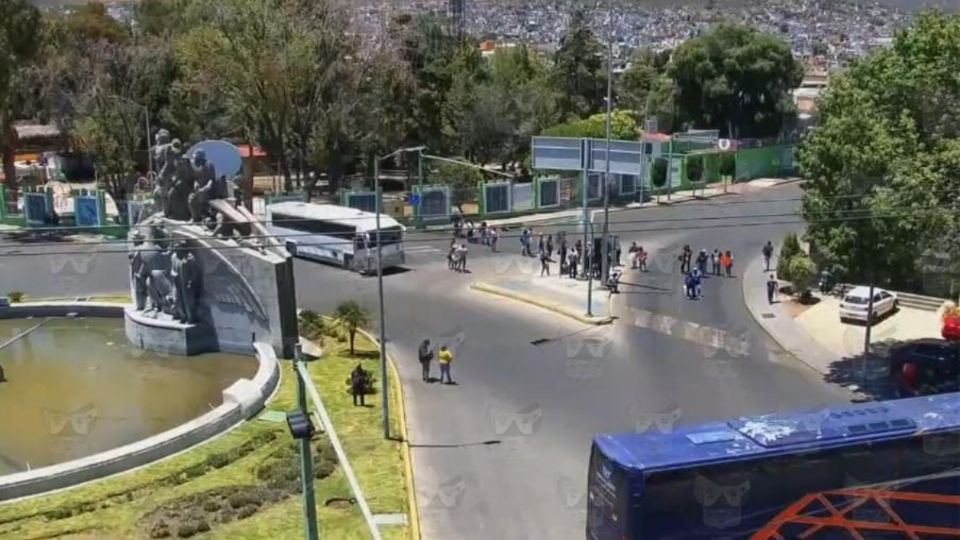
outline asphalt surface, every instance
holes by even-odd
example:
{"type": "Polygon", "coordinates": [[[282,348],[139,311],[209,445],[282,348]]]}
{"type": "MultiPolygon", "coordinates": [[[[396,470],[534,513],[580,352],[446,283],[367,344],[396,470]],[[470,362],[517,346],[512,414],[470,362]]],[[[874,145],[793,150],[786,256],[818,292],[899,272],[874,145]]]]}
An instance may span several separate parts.
{"type": "MultiPolygon", "coordinates": [[[[665,429],[705,420],[846,402],[851,396],[840,388],[823,383],[818,376],[776,346],[746,311],[738,278],[709,278],[701,301],[683,299],[676,258],[682,245],[733,251],[736,265],[755,255],[765,241],[800,226],[794,213],[800,192],[794,185],[723,199],[611,213],[611,231],[620,235],[624,248],[634,239],[653,251],[649,274],[624,273],[622,294],[614,299],[615,314],[622,317],[609,327],[588,327],[537,308],[468,290],[469,282],[510,271],[520,242],[502,236],[499,255],[474,246],[468,259],[469,275],[447,271],[444,258],[448,238],[441,233],[408,235],[408,269],[384,276],[388,346],[397,359],[405,389],[418,498],[425,538],[583,538],[586,504],[586,468],[592,436],[599,432],[665,429]],[[638,322],[634,316],[641,311],[662,314],[741,337],[746,345],[733,354],[638,322]],[[415,349],[424,337],[455,345],[454,385],[421,382],[415,349]]],[[[76,296],[125,291],[127,266],[125,253],[0,257],[0,291],[20,290],[34,296],[76,296]]],[[[300,259],[295,263],[299,306],[327,313],[346,298],[367,305],[376,322],[377,280],[300,259]]],[[[76,246],[43,246],[48,252],[79,251],[76,246]]],[[[9,252],[9,241],[3,240],[0,253],[9,252]]],[[[91,252],[104,246],[86,246],[91,252]]]]}

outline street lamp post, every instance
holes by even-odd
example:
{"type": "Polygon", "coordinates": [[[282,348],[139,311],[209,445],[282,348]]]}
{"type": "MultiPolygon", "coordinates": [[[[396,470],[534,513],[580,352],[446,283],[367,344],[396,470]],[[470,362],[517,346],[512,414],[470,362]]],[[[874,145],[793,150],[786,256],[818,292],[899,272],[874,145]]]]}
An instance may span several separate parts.
{"type": "Polygon", "coordinates": [[[380,217],[382,206],[382,197],[379,179],[379,168],[381,161],[391,158],[400,153],[415,151],[422,153],[424,147],[402,148],[382,157],[374,157],[374,183],[376,207],[375,227],[376,231],[377,272],[379,312],[380,369],[382,392],[382,426],[384,438],[390,438],[388,387],[386,350],[385,316],[382,271],[382,251],[380,217]]]}
{"type": "Polygon", "coordinates": [[[418,152],[418,202],[415,210],[416,212],[416,229],[422,229],[423,225],[422,218],[422,208],[423,186],[424,177],[423,174],[423,148],[419,148],[417,154],[418,152]]]}
{"type": "Polygon", "coordinates": [[[314,488],[314,478],[312,456],[312,451],[310,443],[315,431],[308,412],[305,382],[298,366],[303,360],[301,347],[297,343],[293,366],[297,382],[297,389],[298,411],[287,413],[287,423],[292,436],[298,441],[305,527],[305,536],[307,540],[318,540],[318,529],[314,488]]]}
{"type": "Polygon", "coordinates": [[[605,173],[603,191],[603,205],[604,217],[602,233],[602,242],[601,251],[602,255],[601,266],[601,286],[606,286],[609,273],[609,247],[608,243],[609,223],[609,203],[610,169],[611,124],[612,106],[612,36],[608,35],[607,82],[606,111],[606,138],[605,161],[605,173]]]}

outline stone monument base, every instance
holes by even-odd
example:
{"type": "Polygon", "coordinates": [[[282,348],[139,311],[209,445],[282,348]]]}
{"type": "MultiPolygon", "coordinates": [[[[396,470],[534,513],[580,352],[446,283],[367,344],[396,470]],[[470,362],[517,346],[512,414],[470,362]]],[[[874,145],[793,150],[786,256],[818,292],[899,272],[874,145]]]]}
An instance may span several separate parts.
{"type": "Polygon", "coordinates": [[[125,332],[129,341],[142,349],[173,355],[186,356],[219,351],[219,346],[216,337],[210,330],[202,325],[192,324],[186,324],[173,320],[165,314],[159,314],[157,318],[128,306],[124,310],[125,332]]]}

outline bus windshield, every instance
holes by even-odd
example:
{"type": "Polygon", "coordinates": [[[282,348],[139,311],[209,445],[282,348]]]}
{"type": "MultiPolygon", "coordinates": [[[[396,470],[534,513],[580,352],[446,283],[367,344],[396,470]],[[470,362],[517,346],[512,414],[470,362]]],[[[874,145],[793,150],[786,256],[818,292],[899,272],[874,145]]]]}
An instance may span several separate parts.
{"type": "MultiPolygon", "coordinates": [[[[383,228],[379,231],[383,246],[387,246],[402,243],[403,232],[400,227],[392,227],[388,228],[383,228]]],[[[368,239],[368,245],[372,248],[376,247],[377,243],[377,230],[367,231],[368,239]]]]}

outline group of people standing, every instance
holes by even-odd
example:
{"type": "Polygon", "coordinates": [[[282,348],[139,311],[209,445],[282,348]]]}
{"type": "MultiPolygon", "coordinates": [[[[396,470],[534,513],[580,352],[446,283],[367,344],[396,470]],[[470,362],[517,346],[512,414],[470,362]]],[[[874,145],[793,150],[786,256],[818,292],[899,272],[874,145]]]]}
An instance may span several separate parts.
{"type": "Polygon", "coordinates": [[[481,222],[480,227],[475,227],[473,222],[455,218],[454,225],[454,240],[461,238],[466,238],[467,243],[480,243],[478,244],[489,246],[493,252],[497,251],[497,243],[499,234],[496,228],[488,225],[486,221],[481,222]]]}
{"type": "Polygon", "coordinates": [[[467,272],[467,262],[468,249],[465,243],[457,244],[457,240],[455,237],[451,242],[447,257],[449,269],[459,272],[467,272]]]}
{"type": "Polygon", "coordinates": [[[684,291],[686,296],[691,299],[702,299],[702,281],[709,276],[720,276],[733,277],[732,270],[734,258],[730,250],[724,251],[717,248],[710,253],[705,249],[701,249],[695,258],[690,245],[685,245],[678,258],[680,265],[680,271],[684,276],[684,291]]]}
{"type": "MultiPolygon", "coordinates": [[[[431,375],[431,364],[435,355],[429,339],[424,339],[421,343],[418,352],[418,356],[422,369],[422,380],[425,382],[433,382],[431,375]]],[[[454,358],[452,351],[446,345],[442,345],[436,355],[440,370],[440,377],[439,381],[443,384],[454,384],[451,377],[450,368],[454,358]]]]}
{"type": "Polygon", "coordinates": [[[725,274],[728,277],[732,277],[732,270],[734,258],[731,251],[723,251],[717,248],[708,254],[707,249],[701,249],[695,259],[692,250],[689,245],[685,245],[678,258],[680,262],[680,272],[687,275],[693,271],[692,265],[695,261],[697,271],[702,275],[711,275],[720,276],[725,274]]]}

